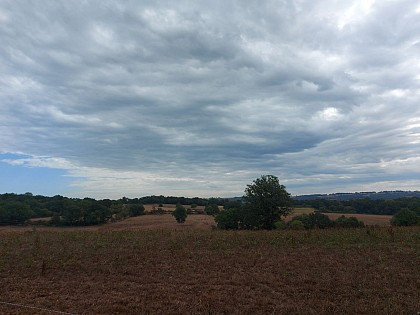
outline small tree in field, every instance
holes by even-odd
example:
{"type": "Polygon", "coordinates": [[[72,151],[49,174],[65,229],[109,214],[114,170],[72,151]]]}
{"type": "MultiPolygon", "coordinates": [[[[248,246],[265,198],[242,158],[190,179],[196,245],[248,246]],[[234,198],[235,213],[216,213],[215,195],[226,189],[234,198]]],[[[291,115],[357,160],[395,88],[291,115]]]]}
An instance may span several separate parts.
{"type": "Polygon", "coordinates": [[[174,210],[172,213],[172,214],[175,218],[178,223],[184,223],[186,219],[188,214],[187,215],[187,210],[182,205],[178,203],[176,206],[175,212],[174,210]]]}
{"type": "Polygon", "coordinates": [[[279,181],[277,177],[272,175],[264,175],[257,179],[245,189],[245,194],[244,198],[247,203],[245,207],[245,222],[246,228],[267,229],[271,230],[275,228],[275,223],[279,220],[281,216],[289,214],[292,210],[291,205],[292,205],[291,196],[286,190],[285,186],[279,184],[279,181]]]}

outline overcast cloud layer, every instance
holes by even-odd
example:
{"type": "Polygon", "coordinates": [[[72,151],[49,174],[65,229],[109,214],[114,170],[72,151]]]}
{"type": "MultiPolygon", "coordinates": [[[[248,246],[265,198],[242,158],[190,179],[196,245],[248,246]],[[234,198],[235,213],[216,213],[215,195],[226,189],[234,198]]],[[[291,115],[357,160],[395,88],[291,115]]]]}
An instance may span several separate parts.
{"type": "Polygon", "coordinates": [[[240,196],[247,184],[264,173],[276,175],[292,194],[346,191],[420,189],[420,6],[418,1],[133,1],[0,1],[0,153],[14,153],[13,158],[3,158],[1,162],[24,167],[45,167],[65,170],[70,178],[72,195],[102,198],[154,194],[196,196],[240,196]]]}

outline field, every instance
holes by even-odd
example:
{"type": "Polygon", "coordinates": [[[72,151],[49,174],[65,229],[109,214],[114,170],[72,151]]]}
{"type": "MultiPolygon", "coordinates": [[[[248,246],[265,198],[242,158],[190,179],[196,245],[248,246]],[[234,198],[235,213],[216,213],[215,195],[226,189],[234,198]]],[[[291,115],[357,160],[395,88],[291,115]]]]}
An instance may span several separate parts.
{"type": "MultiPolygon", "coordinates": [[[[343,215],[347,217],[355,217],[359,220],[364,222],[366,226],[367,225],[390,226],[392,216],[388,215],[379,215],[365,214],[343,213],[325,213],[331,220],[335,220],[343,215]]],[[[286,222],[292,219],[292,217],[303,214],[309,214],[315,211],[313,208],[295,208],[291,214],[286,218],[286,222]]]]}
{"type": "Polygon", "coordinates": [[[38,228],[34,230],[22,228],[0,230],[0,314],[55,314],[40,309],[4,304],[4,302],[76,314],[417,314],[420,310],[420,227],[409,228],[372,227],[361,229],[344,229],[299,231],[239,231],[235,232],[212,230],[210,217],[196,215],[188,217],[185,225],[175,223],[170,215],[137,217],[100,227],[80,229],[38,228]]]}

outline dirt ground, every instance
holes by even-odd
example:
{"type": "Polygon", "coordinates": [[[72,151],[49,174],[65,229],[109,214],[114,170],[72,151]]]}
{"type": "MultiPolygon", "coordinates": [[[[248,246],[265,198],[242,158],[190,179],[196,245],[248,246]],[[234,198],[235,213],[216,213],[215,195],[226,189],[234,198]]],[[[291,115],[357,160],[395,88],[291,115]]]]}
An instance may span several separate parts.
{"type": "Polygon", "coordinates": [[[56,314],[52,310],[78,315],[113,314],[257,314],[356,314],[363,315],[396,314],[417,314],[420,309],[420,228],[394,228],[392,234],[388,228],[342,229],[303,231],[230,231],[186,229],[147,229],[144,220],[139,219],[127,221],[134,225],[142,220],[139,228],[131,228],[127,225],[115,224],[122,229],[74,230],[43,230],[3,233],[0,240],[0,314],[15,315],[43,315],[56,314]]]}

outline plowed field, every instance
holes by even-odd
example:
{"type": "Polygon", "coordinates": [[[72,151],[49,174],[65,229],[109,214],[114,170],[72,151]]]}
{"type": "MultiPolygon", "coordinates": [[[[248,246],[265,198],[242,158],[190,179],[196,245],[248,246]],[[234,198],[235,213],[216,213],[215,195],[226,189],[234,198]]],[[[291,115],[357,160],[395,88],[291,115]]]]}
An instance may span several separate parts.
{"type": "Polygon", "coordinates": [[[9,232],[0,234],[0,314],[58,314],[47,310],[53,310],[75,314],[370,314],[417,314],[420,310],[420,228],[371,228],[350,230],[276,231],[239,231],[235,232],[211,230],[204,221],[205,228],[194,229],[187,226],[161,229],[149,229],[141,224],[135,229],[135,219],[124,228],[112,229],[101,228],[82,230],[67,230],[63,229],[9,232]]]}

